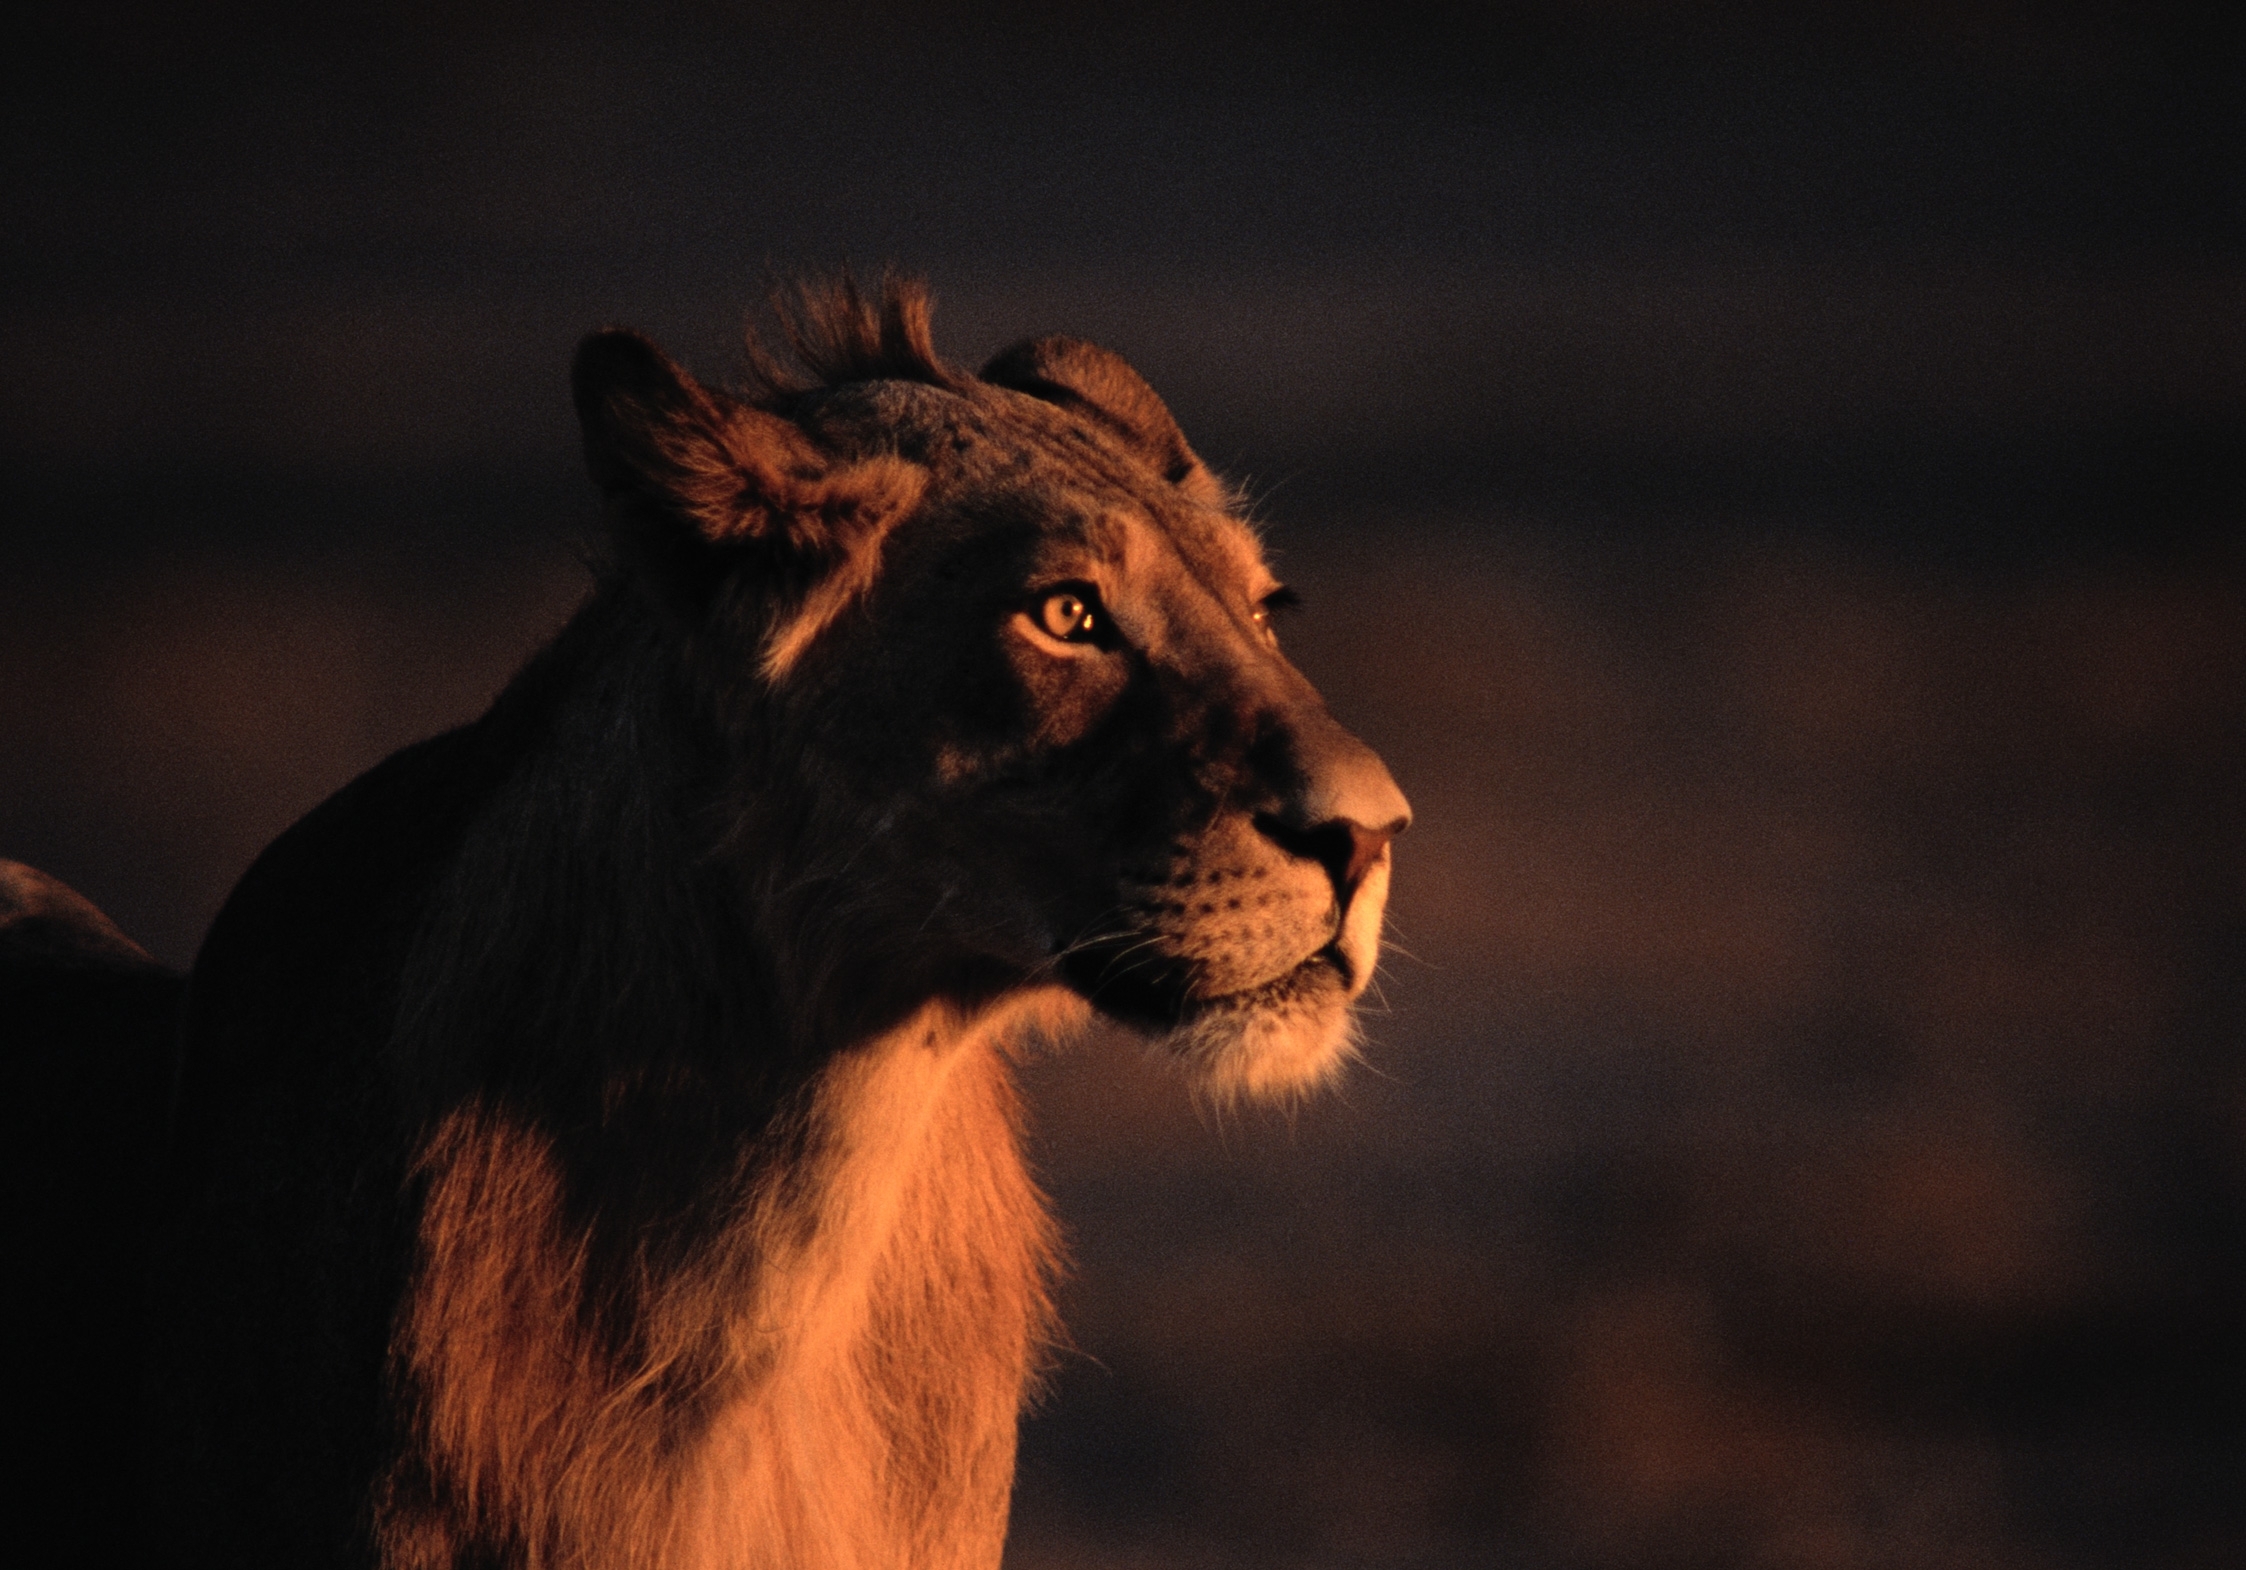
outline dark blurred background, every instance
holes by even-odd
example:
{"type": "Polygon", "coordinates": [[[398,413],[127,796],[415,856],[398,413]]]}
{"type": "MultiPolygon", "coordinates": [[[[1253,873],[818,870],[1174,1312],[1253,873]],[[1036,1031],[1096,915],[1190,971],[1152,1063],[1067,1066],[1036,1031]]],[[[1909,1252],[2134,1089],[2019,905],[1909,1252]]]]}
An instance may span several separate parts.
{"type": "Polygon", "coordinates": [[[1121,348],[1168,396],[1203,453],[1250,486],[1307,609],[1288,632],[1301,663],[1393,765],[1420,814],[1400,853],[1392,954],[1361,1071],[1297,1113],[1207,1113],[1123,1042],[1038,1066],[1039,1162],[1075,1237],[1070,1348],[1026,1434],[1012,1567],[2210,1566],[2246,1563],[2246,746],[2246,83],[2212,13],[2144,4],[1193,6],[1159,1],[1103,14],[1024,4],[418,5],[279,13],[92,5],[9,29],[0,269],[0,851],[62,875],[175,966],[263,842],[388,750],[473,715],[575,602],[593,505],[578,472],[564,368],[586,327],[634,323],[717,377],[771,268],[899,261],[935,282],[940,344],[969,364],[1023,333],[1068,330],[1121,348]]]}

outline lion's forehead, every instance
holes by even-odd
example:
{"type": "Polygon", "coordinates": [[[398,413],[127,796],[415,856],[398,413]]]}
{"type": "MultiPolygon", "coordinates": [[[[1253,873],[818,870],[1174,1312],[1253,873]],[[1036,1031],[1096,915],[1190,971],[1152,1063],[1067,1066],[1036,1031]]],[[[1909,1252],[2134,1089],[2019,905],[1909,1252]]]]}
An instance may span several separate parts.
{"type": "Polygon", "coordinates": [[[1274,585],[1258,539],[1245,521],[1187,497],[1106,429],[1065,409],[998,387],[955,389],[888,379],[840,387],[821,404],[817,422],[827,440],[863,451],[896,453],[931,470],[930,500],[956,513],[986,512],[1014,523],[1031,523],[1057,554],[1079,552],[1137,582],[1175,582],[1180,571],[1223,602],[1252,601],[1274,585]]]}
{"type": "Polygon", "coordinates": [[[1250,600],[1259,599],[1276,586],[1257,535],[1244,521],[1229,513],[1187,504],[1170,510],[1162,525],[1181,557],[1203,582],[1226,598],[1243,595],[1250,600]]]}
{"type": "Polygon", "coordinates": [[[1057,550],[1078,552],[1118,573],[1123,581],[1174,578],[1180,571],[1227,598],[1255,589],[1268,574],[1256,535],[1238,519],[1160,498],[1116,495],[1093,488],[1059,487],[1031,493],[1027,500],[1040,505],[1039,534],[1057,550]]]}

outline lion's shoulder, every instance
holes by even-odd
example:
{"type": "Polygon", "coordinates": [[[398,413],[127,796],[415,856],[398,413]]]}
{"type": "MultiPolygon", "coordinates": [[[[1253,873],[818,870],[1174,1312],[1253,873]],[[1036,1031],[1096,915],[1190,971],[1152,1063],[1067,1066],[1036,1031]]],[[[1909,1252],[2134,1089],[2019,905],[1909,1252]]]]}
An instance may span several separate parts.
{"type": "Polygon", "coordinates": [[[481,723],[453,730],[403,749],[351,782],[285,831],[256,858],[215,918],[191,971],[188,1016],[190,1096],[221,1083],[261,1078],[287,1067],[256,1059],[277,1044],[322,1039],[336,1021],[365,1019],[365,1008],[391,981],[429,887],[507,761],[504,748],[481,723]]]}

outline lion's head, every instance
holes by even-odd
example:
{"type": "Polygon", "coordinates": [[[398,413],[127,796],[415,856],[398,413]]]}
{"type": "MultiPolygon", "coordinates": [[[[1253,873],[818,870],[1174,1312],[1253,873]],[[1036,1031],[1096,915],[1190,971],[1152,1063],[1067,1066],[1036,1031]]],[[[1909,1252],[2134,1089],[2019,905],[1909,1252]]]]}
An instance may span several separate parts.
{"type": "Polygon", "coordinates": [[[933,355],[923,293],[894,283],[874,302],[845,284],[801,298],[787,323],[807,376],[764,369],[747,395],[704,389],[633,334],[599,333],[582,347],[575,380],[591,469],[607,494],[631,570],[654,585],[713,741],[713,768],[742,778],[724,839],[755,838],[753,901],[804,969],[870,993],[893,987],[987,997],[1019,988],[1058,987],[1178,1050],[1220,1094],[1284,1092],[1327,1076],[1346,1052],[1352,1007],[1376,965],[1392,838],[1409,823],[1409,807],[1376,755],[1335,721],[1280,648],[1272,615],[1289,600],[1227,490],[1197,458],[1161,400],[1119,356],[1081,341],[1047,337],[1010,348],[971,378],[933,355]]]}

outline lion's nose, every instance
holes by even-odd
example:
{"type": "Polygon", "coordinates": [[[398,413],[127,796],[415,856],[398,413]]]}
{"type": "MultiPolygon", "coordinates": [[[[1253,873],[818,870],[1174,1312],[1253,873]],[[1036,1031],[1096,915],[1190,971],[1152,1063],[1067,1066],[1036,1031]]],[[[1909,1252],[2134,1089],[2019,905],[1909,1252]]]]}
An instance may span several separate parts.
{"type": "Polygon", "coordinates": [[[1334,820],[1307,831],[1291,829],[1271,814],[1258,818],[1258,828],[1289,853],[1320,862],[1332,880],[1338,901],[1344,910],[1364,879],[1381,858],[1394,832],[1371,829],[1347,820],[1334,820]]]}
{"type": "MultiPolygon", "coordinates": [[[[1349,840],[1348,857],[1342,869],[1342,886],[1352,894],[1373,866],[1386,852],[1389,842],[1401,828],[1396,826],[1371,829],[1346,820],[1342,826],[1347,832],[1349,840]]],[[[1408,812],[1403,818],[1392,822],[1408,828],[1408,812]]]]}
{"type": "Polygon", "coordinates": [[[1290,750],[1292,785],[1277,810],[1258,816],[1258,827],[1288,852],[1316,860],[1326,868],[1344,908],[1394,837],[1410,827],[1410,806],[1378,755],[1328,716],[1319,715],[1320,722],[1298,728],[1290,750]]]}

